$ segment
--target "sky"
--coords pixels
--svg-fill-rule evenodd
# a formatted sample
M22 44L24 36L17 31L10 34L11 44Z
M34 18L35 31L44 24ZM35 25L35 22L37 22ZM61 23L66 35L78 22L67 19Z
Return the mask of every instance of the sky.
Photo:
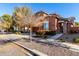
M2 16L4 14L11 14L11 16L13 12L15 7L19 7L26 6L30 8L31 8L33 13L37 12L41 10L49 14L54 13L56 13L66 18L72 16L73 16L77 19L75 21L79 22L79 3L0 3L0 16Z

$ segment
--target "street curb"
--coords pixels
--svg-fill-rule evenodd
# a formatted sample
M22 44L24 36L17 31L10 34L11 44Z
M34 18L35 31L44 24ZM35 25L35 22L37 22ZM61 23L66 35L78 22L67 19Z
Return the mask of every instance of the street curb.
M28 50L31 54L33 54L33 56L48 56L47 55L37 50L34 49L31 49L17 42L12 42L15 43L17 45L25 49L25 50ZM32 55L31 56L32 56Z

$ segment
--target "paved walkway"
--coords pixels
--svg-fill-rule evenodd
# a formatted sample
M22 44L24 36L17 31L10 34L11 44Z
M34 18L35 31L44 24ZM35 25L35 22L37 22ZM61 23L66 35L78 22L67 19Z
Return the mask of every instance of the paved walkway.
M70 47L70 50L77 52L79 52L79 45L68 43L60 43L66 45Z
M50 37L49 39L56 39L63 35L64 34L57 34L55 35Z

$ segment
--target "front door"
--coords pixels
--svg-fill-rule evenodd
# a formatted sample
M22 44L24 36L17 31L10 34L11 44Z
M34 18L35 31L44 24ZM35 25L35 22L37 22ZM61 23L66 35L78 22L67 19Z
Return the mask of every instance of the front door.
M67 26L67 22L64 22L63 25L63 33L67 33L67 28L68 30Z
M62 33L63 33L63 23L59 23L58 26L59 24L59 32Z

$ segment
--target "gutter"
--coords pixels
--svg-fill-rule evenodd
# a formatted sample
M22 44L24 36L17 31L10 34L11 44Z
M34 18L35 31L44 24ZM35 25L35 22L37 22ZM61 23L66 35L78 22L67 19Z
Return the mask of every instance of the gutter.
M23 45L16 42L12 42L15 44L23 48L28 51L28 52L32 54L32 56L47 56L47 55L41 52L34 49L31 49Z

